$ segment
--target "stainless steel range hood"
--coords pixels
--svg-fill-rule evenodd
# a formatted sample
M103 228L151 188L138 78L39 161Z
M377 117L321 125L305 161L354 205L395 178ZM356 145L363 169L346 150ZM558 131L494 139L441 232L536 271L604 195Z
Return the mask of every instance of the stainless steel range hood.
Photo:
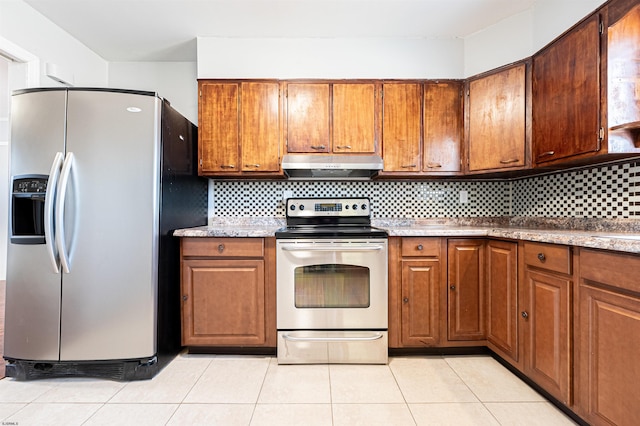
M283 156L282 167L283 170L289 179L300 180L368 180L374 176L383 169L383 161L381 157L377 155L351 155L347 154L329 155L287 154Z

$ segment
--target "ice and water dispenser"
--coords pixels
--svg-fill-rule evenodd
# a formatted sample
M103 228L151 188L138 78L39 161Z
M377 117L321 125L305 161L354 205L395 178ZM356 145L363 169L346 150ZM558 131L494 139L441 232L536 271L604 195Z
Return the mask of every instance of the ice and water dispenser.
M45 197L48 179L47 175L24 175L14 177L12 183L11 216L11 229L10 242L16 244L45 244L44 224L45 218Z

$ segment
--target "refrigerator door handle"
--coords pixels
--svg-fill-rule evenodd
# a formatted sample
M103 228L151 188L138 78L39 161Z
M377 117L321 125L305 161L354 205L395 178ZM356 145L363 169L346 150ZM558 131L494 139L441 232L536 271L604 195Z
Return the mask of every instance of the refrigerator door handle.
M60 270L59 257L55 242L54 211L57 184L59 179L64 157L63 152L57 152L55 156L50 170L45 197L44 211L45 215L44 225L45 243L46 249L54 272L59 274Z
M70 273L70 262L74 236L76 234L75 230L76 222L74 225L73 235L71 244L67 245L65 234L65 220L64 211L69 181L70 176L73 170L74 164L74 153L68 152L64 161L60 175L58 187L58 195L55 208L56 241L56 245L59 252L61 266L64 273ZM77 202L77 190L74 195Z

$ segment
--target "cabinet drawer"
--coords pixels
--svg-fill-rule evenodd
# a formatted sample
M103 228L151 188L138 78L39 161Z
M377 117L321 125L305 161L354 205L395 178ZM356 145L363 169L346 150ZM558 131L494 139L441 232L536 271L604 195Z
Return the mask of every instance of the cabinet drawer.
M403 237L401 244L401 255L404 257L439 257L440 253L440 238L426 237Z
M565 274L572 274L572 269L571 248L567 246L539 243L530 243L528 242L524 244L524 259L526 265Z
M580 277L584 280L607 285L640 294L640 283L637 278L640 274L640 256L634 254L591 250L587 249L581 249L579 258L580 264Z
M181 244L183 257L195 256L202 257L264 257L264 246L262 238L206 238L183 238Z

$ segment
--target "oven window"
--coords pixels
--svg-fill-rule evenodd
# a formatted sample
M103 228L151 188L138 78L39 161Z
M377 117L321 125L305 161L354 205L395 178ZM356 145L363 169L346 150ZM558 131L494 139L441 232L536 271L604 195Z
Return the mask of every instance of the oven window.
M370 304L370 271L367 267L339 264L322 264L299 267L295 268L294 278L295 294L295 308L368 308Z

